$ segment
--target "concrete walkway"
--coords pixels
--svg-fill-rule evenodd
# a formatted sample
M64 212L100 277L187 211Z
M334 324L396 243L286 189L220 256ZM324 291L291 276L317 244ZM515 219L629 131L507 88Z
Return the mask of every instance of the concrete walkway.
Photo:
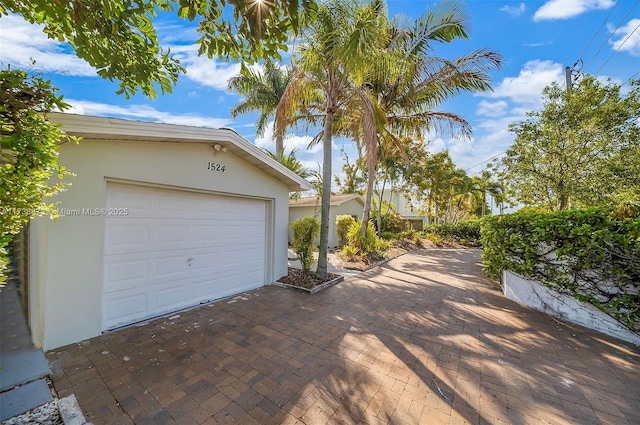
M98 424L399 424L640 424L640 352L639 348L574 325L564 325L549 317L506 300L494 283L483 279L477 250L425 250L401 256L385 265L356 276L315 295L270 286L140 326L122 330L48 353L54 384L61 397L74 393L88 420Z

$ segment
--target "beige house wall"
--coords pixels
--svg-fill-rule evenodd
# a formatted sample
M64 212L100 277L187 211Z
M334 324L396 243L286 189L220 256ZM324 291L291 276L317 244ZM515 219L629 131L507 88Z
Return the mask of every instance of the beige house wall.
M82 140L80 144L68 143L60 147L59 162L78 175L69 180L73 185L56 197L61 215L55 222L45 217L34 220L31 227L30 300L30 319L34 344L47 350L99 335L102 331L102 304L103 256L105 217L86 214L89 209L105 208L107 183L111 181L190 191L257 198L267 200L267 258L265 284L270 284L279 277L287 273L288 186L283 182L230 152L215 151L210 144L198 143L146 142L106 140ZM207 168L210 161L225 164L225 172L213 172Z
M355 198L338 205L332 205L330 208L329 235L328 245L330 249L337 247L339 243L336 230L336 219L338 215L345 215L345 214L354 216L358 219L362 219L363 204ZM320 220L320 208L319 207L289 207L289 222L290 224L299 218L316 215ZM292 234L291 228L289 228L289 242L291 242ZM316 239L315 243L319 245L319 239Z

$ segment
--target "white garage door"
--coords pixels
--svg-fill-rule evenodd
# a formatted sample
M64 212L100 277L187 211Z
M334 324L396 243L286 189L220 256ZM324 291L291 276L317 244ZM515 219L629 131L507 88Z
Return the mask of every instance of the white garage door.
M108 182L105 238L103 298L103 329L113 328L262 286L265 280L265 243L266 201L145 187Z

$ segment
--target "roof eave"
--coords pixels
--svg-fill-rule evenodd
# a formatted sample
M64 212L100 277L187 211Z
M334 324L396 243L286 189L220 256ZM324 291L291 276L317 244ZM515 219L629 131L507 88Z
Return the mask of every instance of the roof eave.
M311 190L313 186L307 181L268 156L264 152L230 129L217 129L171 124L129 120L117 118L99 117L60 113L51 113L49 116L52 122L61 125L62 130L71 135L90 140L110 140L121 141L183 143L219 144L241 158L286 184L290 192Z

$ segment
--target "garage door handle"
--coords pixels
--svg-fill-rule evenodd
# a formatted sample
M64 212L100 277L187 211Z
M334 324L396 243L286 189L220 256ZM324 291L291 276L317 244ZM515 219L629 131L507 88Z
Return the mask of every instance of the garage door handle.
M187 261L189 262L193 260L192 256L191 258L188 258Z

